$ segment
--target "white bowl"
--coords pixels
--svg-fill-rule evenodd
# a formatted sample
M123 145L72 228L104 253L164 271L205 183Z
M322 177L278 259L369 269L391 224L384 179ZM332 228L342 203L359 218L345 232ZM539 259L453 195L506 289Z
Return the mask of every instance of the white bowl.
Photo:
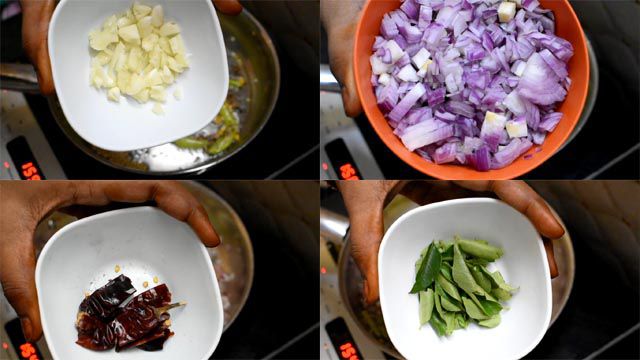
M396 349L408 359L518 359L526 355L539 343L549 326L552 304L551 283L547 260L542 242L534 227L525 216L503 202L486 198L471 198L446 201L423 206L410 211L399 218L386 232L379 250L379 268L380 302L388 334ZM504 249L504 254L490 269L498 269L509 284L521 287L506 304L511 309L501 311L501 324L493 329L484 328L471 323L468 328L454 331L451 336L439 338L430 325L419 326L418 296L409 293L415 278L415 263L422 249L435 240L451 240L454 235L483 239Z
M66 118L73 129L86 141L98 147L112 151L127 151L155 146L173 141L197 132L214 119L224 102L227 94L229 77L225 45L218 18L210 0L140 0L141 3L152 6L159 4L164 8L165 21L174 20L180 25L191 67L176 77L176 83L167 89L167 101L163 106L165 115L157 115L151 111L153 100L141 105L135 100L123 96L118 104L108 100L105 89L98 90L89 85L89 76L91 52L88 41L88 35L90 31L101 26L108 16L124 12L132 5L133 0L112 0L106 1L84 0L61 0L56 7L49 27L48 44L54 82L58 98ZM176 86L182 88L183 98L178 101L172 95Z
M55 359L73 360L108 359L208 359L218 344L223 328L223 308L218 284L210 258L205 248L191 229L185 224L152 207L138 207L107 212L79 220L63 228L52 236L40 254L36 268L36 283L43 330L50 352ZM85 291L92 292L120 274L128 276L139 294L155 285L152 280L155 275L159 278L159 283L165 283L172 294L172 302L186 301L188 305L170 311L172 323L171 328L175 335L168 339L162 351L148 352L133 348L116 354L114 350L99 352L86 349L76 344L77 334L74 324L79 304L83 300ZM115 265L120 265L120 273L115 272ZM150 286L146 289L142 285L145 280Z

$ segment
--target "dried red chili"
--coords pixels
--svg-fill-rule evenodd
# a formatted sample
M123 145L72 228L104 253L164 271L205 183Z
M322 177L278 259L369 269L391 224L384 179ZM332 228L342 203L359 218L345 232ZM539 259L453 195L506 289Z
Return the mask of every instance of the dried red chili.
M92 316L95 316L105 322L112 320L115 317L116 313L120 311L119 306L128 298L136 292L136 289L132 286L130 278L121 275L116 278L111 280L104 286L95 291L81 302L79 309L80 312L84 312Z
M140 294L133 298L130 302L126 304L125 309L128 309L139 306L141 304L149 305L156 307L161 307L167 305L171 303L171 294L168 288L165 284L161 284L144 292Z
M159 285L136 296L126 304L122 302L136 291L127 276L121 275L93 293L81 303L76 326L78 333L77 344L92 350L108 350L114 347L118 351L135 346L146 351L157 351L162 349L165 341L175 334L169 330L170 323L168 309L185 304L183 303L170 305L171 299L171 293L165 284Z

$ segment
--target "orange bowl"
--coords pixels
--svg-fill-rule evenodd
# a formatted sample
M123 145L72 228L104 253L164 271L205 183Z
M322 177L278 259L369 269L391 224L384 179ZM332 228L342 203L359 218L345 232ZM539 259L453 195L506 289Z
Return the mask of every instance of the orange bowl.
M556 35L569 41L574 46L574 54L568 64L569 76L572 82L565 99L556 110L565 114L553 132L549 133L542 145L533 147L525 154L531 154L530 159L524 159L524 154L505 168L481 172L463 165L437 164L429 162L417 154L408 150L397 136L378 107L373 87L370 81L372 72L369 60L375 38L380 32L380 26L383 15L399 7L401 3L399 0L368 0L364 7L355 35L354 58L354 70L358 94L365 113L374 129L383 141L398 157L417 170L440 179L512 179L527 173L541 164L553 155L569 137L579 119L586 100L590 70L586 42L583 30L575 13L567 0L539 0L542 7L553 10L555 17Z

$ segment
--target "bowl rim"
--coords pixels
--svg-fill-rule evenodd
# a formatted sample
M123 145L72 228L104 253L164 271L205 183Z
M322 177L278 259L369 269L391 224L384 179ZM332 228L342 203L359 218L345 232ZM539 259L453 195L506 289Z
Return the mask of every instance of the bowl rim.
M587 59L585 63L586 85L579 95L579 108L571 122L570 127L564 132L559 134L559 142L554 146L547 145L549 151L543 156L535 156L525 162L519 162L525 154L529 154L536 149L533 147L524 154L520 156L512 163L501 169L494 169L484 172L478 171L463 165L447 164L435 164L422 158L402 145L396 144L393 140L399 140L395 134L389 133L390 127L387 120L378 108L377 104L365 104L366 99L364 95L368 90L367 84L371 87L370 80L358 76L360 65L364 59L360 59L357 51L365 40L363 35L365 19L365 15L376 2L388 2L388 0L367 0L362 9L355 32L354 44L352 53L353 69L358 97L368 121L378 136L391 151L407 165L424 174L440 179L475 179L479 180L494 179L511 179L519 177L533 170L555 155L567 141L578 122L581 114L584 110L589 87L590 67L585 34L581 24L573 8L568 0L560 0L568 9L572 19L578 26L579 45L574 44L574 55L579 51ZM522 165L513 168L515 162Z
M89 223L106 218L125 215L127 216L139 213L149 213L162 214L169 217L174 220L179 221L158 208L151 206L139 206L108 211L94 215L79 219L63 227L55 233L50 238L42 249L37 260L35 272L35 279L37 294L42 294L41 287L43 273L42 262L40 259L44 259L55 242L67 232L77 227L83 226ZM204 257L211 266L207 266L209 273L213 280L210 284L213 288L217 301L213 301L216 311L223 315L223 308L221 295L217 278L210 258L205 246L199 241L199 247L200 255ZM218 346L224 327L224 321L223 316L219 316L218 323L213 325L219 329L218 334L212 340L212 344L202 358L204 360L209 358ZM51 332L43 311L42 299L38 299L38 304L43 332L45 339L50 337ZM58 355L56 345L52 343L47 344L53 359L62 359Z
M423 212L433 211L443 207L448 207L469 204L482 204L486 206L500 206L505 207L520 215L534 231L538 236L538 250L542 256L544 265L543 274L547 296L545 298L545 316L543 325L536 337L532 339L529 345L518 353L514 358L522 358L534 349L540 342L548 330L550 322L552 309L552 291L550 273L548 261L542 240L538 232L528 218L523 214L503 201L491 198L483 197L474 197L470 198L464 198L447 200L428 204L409 210L398 218L387 230L384 235L379 248L378 257L378 273L380 302L383 318L386 318L383 293L383 283L381 274L385 270L381 266L385 248L390 243L389 235L408 218ZM398 352L406 358L394 340L399 334L394 333L387 328L387 332L391 341Z
M61 82L56 80L62 76L58 73L58 68L54 50L56 43L54 34L59 25L58 18L68 3L82 1L80 0L60 0L56 5L49 23L47 34L47 48L49 55L52 78L56 95L65 118L72 129L86 142L101 149L114 152L124 152L153 147L169 143L194 133L205 127L220 111L227 97L229 85L229 75L226 48L218 16L216 11L211 1L203 0L189 0L193 1L202 1L207 4L212 20L213 30L220 45L220 51L223 80L222 85L223 91L217 101L211 101L211 114L198 123L181 133L173 132L171 136L165 136L163 140L157 139L151 142L144 137L137 136L136 139L141 139L137 145L117 143L113 141L102 141L115 135L111 134L106 137L88 137L80 123L94 120L73 118L69 116L72 102L67 102L69 95L64 96L64 90L55 86ZM93 87L87 84L87 91ZM124 0L119 0L123 3L131 3Z

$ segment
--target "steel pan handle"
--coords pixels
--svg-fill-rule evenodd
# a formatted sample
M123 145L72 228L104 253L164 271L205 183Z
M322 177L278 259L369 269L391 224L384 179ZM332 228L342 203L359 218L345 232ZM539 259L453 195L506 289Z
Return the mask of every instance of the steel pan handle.
M329 241L336 243L342 243L349 229L349 222L347 217L321 207L320 212L320 235Z
M34 67L30 64L6 63L0 63L0 89L30 93L40 93L37 76Z
M329 67L329 65L325 64L320 64L320 90L325 91L337 93L341 93L341 87L337 80L332 73Z

